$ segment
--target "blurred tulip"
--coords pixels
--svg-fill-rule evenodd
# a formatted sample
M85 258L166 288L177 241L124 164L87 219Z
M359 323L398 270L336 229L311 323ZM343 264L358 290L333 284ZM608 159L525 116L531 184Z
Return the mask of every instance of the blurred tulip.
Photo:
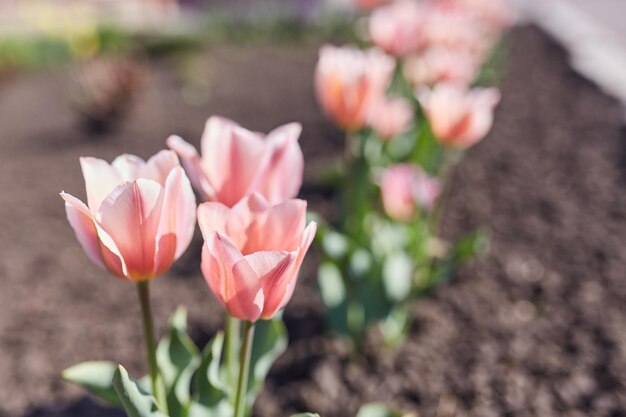
M216 201L231 207L245 196L255 192L262 194L270 203L275 204L296 196L302 184L304 162L298 139L301 132L301 125L297 123L286 124L265 135L250 131L225 118L214 116L208 119L201 141L202 157L194 147L178 136L173 136L167 139L168 146L178 153L195 189L204 201Z
M434 205L441 192L441 186L437 179L430 177L417 166L408 164L398 164L385 170L381 180L381 194L384 208L389 217L401 221L408 221L412 219L418 208L426 210L430 210Z
M485 28L490 31L500 31L508 26L512 24L513 19L510 11L504 0L437 0L436 3L441 6L456 10L468 16L478 19Z
M216 202L202 203L198 209L198 220L205 242L202 255L202 271L209 286L218 299L233 317L253 322L259 319L270 319L289 302L292 296L300 267L314 237L317 225L312 221L305 229L306 213L306 201L294 199L272 206L257 192L244 198L232 208Z
M320 50L320 54L315 73L315 86L318 100L326 113L342 128L348 130L356 130L366 125L371 105L383 95L389 83L394 69L395 63L393 59L378 49L363 51L351 46L337 47L325 44Z
M477 88L470 90L458 85L441 83L435 86L432 90L426 89L418 92L418 98L430 123L431 128L438 141L444 146L463 149L470 147L484 138L492 126L494 109L500 99L500 94L496 88Z
M434 85L441 82L453 82L457 84L465 85L469 86L476 77L480 63L469 53L465 50L460 49L456 50L436 47L438 48L429 48L419 55L410 56L405 60L403 68L403 73L406 79L414 86L419 86Z
M424 27L426 20L427 8L423 5L411 0L398 0L390 4L383 6L375 10L372 14L369 21L369 35L374 44L388 53L400 57L413 53L419 50L425 44Z
M88 206L72 195L64 192L60 193L65 202L67 218L84 250L93 262L105 268L118 277L138 282L152 278L166 271L176 259L180 257L191 241L195 226L196 215L195 211L196 203L192 188L174 152L161 151L146 162L134 155L121 155L110 164L101 159L86 157L80 159L86 186Z
M485 35L486 28L478 21L461 10L438 7L436 3L428 9L427 17L423 28L425 41L429 47L460 49L466 52L477 54L481 54L487 49L489 49L488 40Z
M381 97L372 107L369 122L371 126L382 140L388 140L408 130L413 121L413 109L411 105L407 100L397 97Z

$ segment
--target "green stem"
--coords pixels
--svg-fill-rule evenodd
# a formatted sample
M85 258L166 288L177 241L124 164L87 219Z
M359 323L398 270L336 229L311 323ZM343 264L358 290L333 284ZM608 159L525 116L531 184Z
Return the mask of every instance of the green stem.
M246 395L250 370L250 363L254 330L254 323L248 321L244 321L243 339L240 352L240 366L234 408L234 417L244 417L246 408Z
M226 346L225 359L227 370L227 375L229 383L233 388L232 396L233 395L232 401L234 401L235 386L237 379L238 360L237 353L241 337L241 322L240 320L229 315L226 316Z
M152 387L152 391L158 405L160 405L159 372L156 357L156 345L150 304L149 289L149 282L145 280L137 283L138 292L142 313L145 346L146 350Z

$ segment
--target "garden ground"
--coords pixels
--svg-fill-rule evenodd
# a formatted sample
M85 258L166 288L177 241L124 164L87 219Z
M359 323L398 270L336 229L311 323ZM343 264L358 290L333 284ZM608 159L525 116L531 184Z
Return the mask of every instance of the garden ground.
M386 401L424 416L626 416L626 203L626 135L620 105L568 68L565 53L533 27L513 31L501 86L503 97L491 135L471 151L456 174L444 226L446 236L456 236L483 225L491 234L490 250L483 258L461 269L455 279L415 305L410 339L397 353L382 351L372 336L363 359L353 363L339 344L323 334L322 304L315 291L315 255L308 258L300 284L284 315L292 338L288 352L278 360L254 411L260 417L288 415L292 411L312 410L326 417L350 417L364 401ZM79 129L75 115L66 104L70 70L18 75L0 84L0 175L2 232L0 242L0 359L0 415L12 417L121 416L122 412L101 406L82 395L82 391L59 379L60 370L82 360L107 359L125 364L135 376L144 371L141 326L133 286L110 277L87 261L65 220L59 190L85 196L77 158L84 154L110 159L125 151L147 157L163 147L166 136L174 132L197 144L206 118L213 113L231 117L251 129L266 131L282 123L299 120L305 128L301 142L308 163L303 194L314 210L332 214L330 197L316 181L320 170L341 154L341 136L321 114L311 91L317 45L250 46L214 46L199 64L211 75L209 103L195 108L182 101L175 63L162 60L155 66L137 107L118 130L96 136ZM156 321L161 329L178 303L189 306L191 335L202 344L219 328L223 312L206 287L199 272L200 239L196 239L185 256L167 276L154 281L153 293Z

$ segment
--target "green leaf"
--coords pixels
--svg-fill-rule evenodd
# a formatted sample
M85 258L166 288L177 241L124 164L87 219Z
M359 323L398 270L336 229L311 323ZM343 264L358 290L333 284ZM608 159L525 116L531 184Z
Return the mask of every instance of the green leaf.
M162 381L165 388L169 417L185 417L188 413L190 402L190 388L192 376L200 364L201 358L197 348L186 332L187 322L186 308L179 307L170 320L167 333L158 345L156 355Z
M334 231L330 231L324 235L322 242L322 248L325 254L330 258L334 260L339 260L344 258L347 254L349 247L349 242L346 236Z
M414 128L409 131L397 136L387 143L387 151L392 160L397 161L406 159L409 155L415 143L416 137L416 133Z
M412 286L414 267L413 259L406 252L396 252L387 257L384 262L383 269L383 281L386 293L390 300L397 302L405 300L411 292Z
M250 408L251 407L262 389L266 378L275 360L286 350L288 342L287 333L285 326L281 317L277 316L270 320L260 320L255 325L255 330L251 355L250 370L250 374L246 399Z
M482 230L478 230L465 235L456 242L452 251L452 260L456 263L461 263L471 259L484 251L488 242L488 237L486 232Z
M317 277L322 299L327 308L327 312L328 324L331 329L341 335L348 334L349 330L348 321L348 304L346 288L339 267L331 262L324 262L319 266Z
M388 315L392 305L388 297L385 296L385 291L384 284L380 278L381 272L374 276L378 279L371 279L360 283L353 287L352 299L349 306L349 320L350 330L352 334L364 334L366 329L370 324L383 319Z
M413 151L410 158L411 162L415 163L421 166L425 171L431 175L438 175L440 170L443 158L443 148L437 141L430 127L427 119L422 116L418 122L417 137Z
M232 405L228 401L230 391L230 387L221 379L220 368L221 356L224 344L224 334L219 331L207 345L202 354L202 361L194 377L194 398L190 410L190 415L194 417L218 417L232 415L233 413Z
M318 273L318 282L320 289L322 298L327 307L331 308L336 307L345 301L346 296L346 292L340 269L334 263L328 262L324 262L319 266Z
M386 345L392 348L398 347L406 338L409 324L409 315L405 306L400 305L394 307L383 321L381 321L379 327Z
M81 386L94 395L112 405L121 406L113 385L113 377L118 365L111 362L103 361L94 361L90 362L84 362L73 366L64 370L61 376L66 380L72 382Z
M364 279L370 272L372 265L373 261L370 252L364 249L359 249L354 252L350 258L349 267L350 265L351 276L357 280Z
M153 396L147 393L140 387L138 383L130 378L126 370L119 364L113 376L113 385L119 399L128 416L129 417L165 417L165 415L159 411Z
M377 219L373 224L371 243L373 253L378 257L382 257L400 250L406 247L408 243L411 229L408 229L406 225L400 223L386 221L388 220Z
M406 413L393 409L385 404L381 403L370 403L362 406L359 410L356 417L414 417L414 414L410 413Z

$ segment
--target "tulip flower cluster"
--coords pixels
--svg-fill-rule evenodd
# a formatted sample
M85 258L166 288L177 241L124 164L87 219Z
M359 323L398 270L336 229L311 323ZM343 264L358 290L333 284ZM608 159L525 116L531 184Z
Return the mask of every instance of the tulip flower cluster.
M440 223L454 168L467 149L481 141L491 129L494 110L500 99L498 90L488 86L488 77L503 32L510 20L502 0L396 0L358 4L370 12L366 24L369 49L359 49L354 46L322 46L315 76L315 87L319 103L329 118L346 133L345 169L337 186L341 207L339 218L322 225L318 238L325 257L318 271L320 290L329 311L329 324L335 332L353 337L357 345L372 324L376 324L390 344L401 342L408 324L407 308L409 301L447 278L458 263L477 254L483 241L481 233L473 233L451 244L440 239Z
M156 417L247 416L269 370L269 366L286 348L286 332L279 314L292 297L301 265L316 233L316 223L306 224L307 202L294 198L302 183L303 157L298 141L301 125L294 123L281 127L265 136L248 130L227 119L212 116L208 121L202 140L203 158L189 143L174 135L166 141L172 150L163 150L147 161L132 155L120 155L110 164L98 158L81 158L80 162L86 186L87 204L62 191L68 220L88 258L117 277L136 284L142 312L149 376L135 382L122 367L110 362L86 362L67 369L64 376L106 401L124 407L129 416ZM192 242L197 219L204 240L201 269L209 288L228 313L226 332L217 334L201 351L186 334L186 312L181 308L172 317L167 333L157 346L154 335L149 294L149 281L166 272ZM203 201L198 207L192 186Z
M367 25L369 48L322 46L315 74L315 91L322 109L346 134L344 168L338 185L339 217L322 223L318 234L316 222L307 223L307 202L296 198L302 184L304 160L298 141L302 127L294 122L264 134L251 131L223 117L209 117L201 141L201 152L177 135L167 138L167 148L146 161L134 155L121 155L111 162L89 157L79 159L86 187L86 203L62 191L68 221L89 259L115 277L136 287L142 315L148 376L134 381L122 366L109 362L86 362L65 370L64 376L104 400L123 407L129 416L160 417L249 416L271 365L286 347L287 339L281 313L292 297L303 260L316 237L324 256L317 272L321 295L328 308L329 323L335 332L351 337L356 348L374 324L391 346L401 341L406 333L410 301L447 279L457 264L477 254L483 236L476 232L450 243L440 238L440 224L454 168L466 151L489 133L500 96L482 77L509 19L500 0L358 0L360 6L371 11ZM192 242L197 222L203 239L201 270L208 287L227 312L224 332L220 332L201 350L187 335L185 310L181 308L171 318L166 335L157 343L153 327L149 288L150 280L167 272Z

